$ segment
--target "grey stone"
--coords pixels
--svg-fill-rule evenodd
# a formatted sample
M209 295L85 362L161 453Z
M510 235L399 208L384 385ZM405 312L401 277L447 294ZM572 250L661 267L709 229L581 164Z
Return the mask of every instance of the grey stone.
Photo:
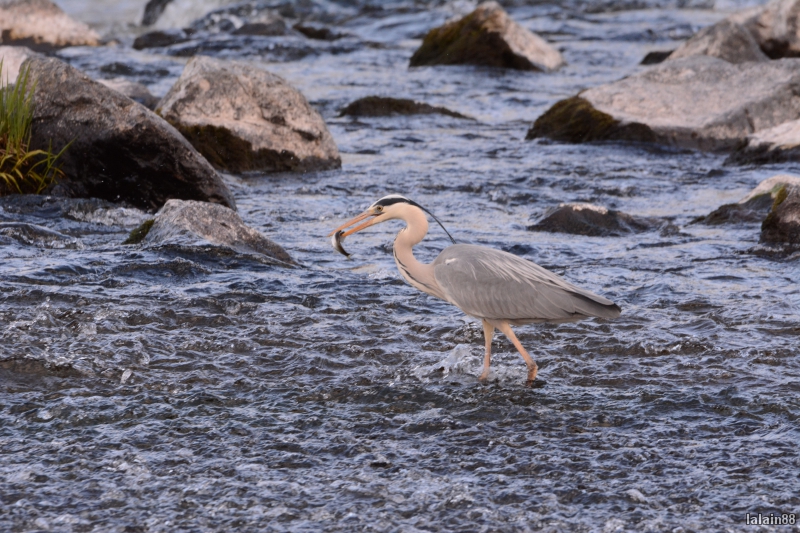
M669 56L668 60L672 60L699 55L705 55L719 58L731 63L741 63L751 61L769 61L768 57L762 51L755 39L747 29L729 19L724 19L718 23L701 30L678 48Z
M41 55L23 46L0 46L0 59L3 63L2 74L0 78L0 87L7 83L14 84L18 76L20 68L23 62L30 57Z
M513 21L497 2L491 1L482 3L472 12L459 20L448 22L442 26L429 31L420 47L411 58L410 66L442 65L449 64L467 64L525 70L551 71L559 68L565 64L563 58L559 52L542 38Z
M78 239L49 229L45 227L27 223L13 222L0 222L0 245L9 244L14 241L20 244L41 248L56 249L84 249L83 243Z
M584 91L577 96L557 103L536 121L528 134L528 139L545 136L569 142L583 142L615 139L654 142L672 146L710 151L728 151L743 145L747 136L800 117L800 59L784 59L775 61L734 64L708 56L695 56L668 61L624 79Z
M748 136L745 144L730 156L726 162L737 164L759 164L778 163L794 161L800 161L800 120L792 120L771 128L763 130Z
M742 24L746 26L766 55L773 59L800 56L800 0L773 0L762 8L757 8L732 17L738 17Z
M311 171L341 167L339 151L320 114L312 108L303 95L278 76L245 62L215 59L199 56L189 61L181 76L161 102L157 112L172 124L217 168L238 172L250 170L275 171Z
M223 206L195 201L169 200L156 215L149 231L143 240L143 244L156 246L169 245L185 247L214 245L233 250L239 253L259 255L285 265L297 264L284 249L253 228L246 226L236 212Z
M651 219L636 217L600 206L584 203L563 203L555 207L549 208L538 223L527 228L528 230L566 233L593 236L616 236L647 231L655 228L658 223Z
M709 225L716 225L747 222L761 222L770 211L779 192L784 186L800 188L800 178L789 175L784 174L774 176L763 181L752 191L738 202L721 206L706 216L700 217L691 222Z
M761 243L787 243L791 245L800 245L800 186L785 184L778 189L771 209L762 223L760 239Z
M55 4L49 0L0 0L0 42L6 44L22 45L38 51L49 51L69 46L96 46L100 43L98 34L83 23L73 19L66 14Z
M71 143L60 159L65 176L56 187L54 193L70 197L95 197L117 202L124 201L142 209L157 209L171 198L202 200L235 207L232 195L214 169L172 126L143 106L107 87L57 59L32 57L22 65L30 67L30 75L37 83L34 100L35 108L32 129L32 147L58 150Z
M160 99L154 96L144 84L131 81L123 77L118 77L111 79L101 79L97 80L102 84L114 90L143 105L149 109L154 110Z

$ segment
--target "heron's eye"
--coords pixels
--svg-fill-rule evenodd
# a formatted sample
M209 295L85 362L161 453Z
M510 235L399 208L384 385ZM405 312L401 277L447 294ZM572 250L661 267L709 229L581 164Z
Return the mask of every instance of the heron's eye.
M376 205L375 211L379 213L383 211L383 206L378 205L377 207Z

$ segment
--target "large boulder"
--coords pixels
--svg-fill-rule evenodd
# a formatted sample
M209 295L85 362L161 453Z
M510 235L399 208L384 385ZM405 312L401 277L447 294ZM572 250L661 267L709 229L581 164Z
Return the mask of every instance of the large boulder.
M99 35L82 22L76 21L64 13L59 7L49 0L0 0L0 43L5 44L22 45L38 51L50 51L69 46L95 46L99 44Z
M135 82L123 77L108 79L98 79L99 82L107 87L120 93L154 111L160 99L154 96L145 85Z
M645 218L634 217L628 214L592 204L582 203L563 203L555 207L549 208L539 222L534 225L528 226L527 230L566 233L593 236L619 236L632 233L637 233L653 229L657 225L656 221Z
M765 54L772 59L800 56L800 0L773 0L763 7L730 17L739 19L751 33Z
M157 112L179 130L215 167L235 172L252 170L273 171L310 171L340 168L341 161L337 147L320 114L312 108L303 95L278 76L244 62L216 59L199 56L189 61L180 77L159 105Z
M169 200L158 212L152 221L146 222L145 227L134 231L128 243L140 242L146 245L157 246L202 247L210 246L226 248L244 254L262 256L272 262L288 265L297 264L283 248L256 230L246 225L235 211L220 205L194 201Z
M793 120L768 129L763 130L748 136L745 144L741 147L728 158L727 162L737 164L761 164L800 161L800 120Z
M780 191L786 187L800 188L800 177L783 174L774 176L763 181L754 189L737 203L724 204L706 216L697 218L691 222L709 225L717 225L747 222L762 222L771 209Z
M745 27L728 19L724 19L718 23L701 30L669 55L668 60L672 60L699 55L705 55L719 58L732 63L741 63L751 61L768 61L769 57L762 51L752 34Z
M235 205L232 195L214 169L173 127L142 105L90 78L79 71L54 58L31 57L22 65L30 68L30 76L37 83L34 99L35 108L32 129L32 148L47 149L51 144L55 152L69 144L60 161L65 177L56 187L56 193L70 197L93 197L114 201L124 201L144 209L157 209L171 198L190 199L220 203L231 207Z
M762 224L760 242L775 243L788 243L794 245L800 244L800 186L789 184L783 184L777 192L772 207Z
M429 31L420 47L412 56L410 66L465 64L525 70L552 71L564 65L564 60L559 52L540 37L513 21L497 2L483 2L472 12L459 20L448 22L442 26Z
M655 142L673 146L711 151L726 151L741 146L749 135L800 117L800 59L787 59L765 62L750 62L735 65L710 56L695 56L666 62L624 79L584 91L577 96L559 102L537 119L527 135L528 139L546 137L568 142L583 142L609 140L625 140Z

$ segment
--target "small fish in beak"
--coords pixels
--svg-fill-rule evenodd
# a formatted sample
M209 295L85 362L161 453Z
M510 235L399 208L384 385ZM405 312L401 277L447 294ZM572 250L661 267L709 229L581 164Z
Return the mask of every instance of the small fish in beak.
M331 243L335 250L342 254L348 258L352 255L346 252L342 245L344 239L342 236L344 232L343 230L339 230L333 234L331 239Z

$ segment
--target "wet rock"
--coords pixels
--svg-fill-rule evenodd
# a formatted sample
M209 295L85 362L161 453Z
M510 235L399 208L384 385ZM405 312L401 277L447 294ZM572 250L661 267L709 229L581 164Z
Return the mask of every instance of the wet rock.
M795 96L800 90L800 60L793 59L765 62L750 62L736 65L709 56L695 56L665 62L650 69L618 81L587 90L574 97L559 102L537 119L527 135L528 139L547 137L566 142L582 142L612 140L655 142L672 146L710 151L727 151L742 145L748 135L800 117L800 101Z
M224 206L194 201L169 200L149 223L150 228L141 239L142 243L147 245L206 246L211 245L224 247L240 253L260 255L285 265L297 264L284 249L256 230L245 225L237 213Z
M51 230L45 227L27 223L11 222L0 222L0 245L5 245L9 244L13 241L24 245L42 248L57 249L83 249L83 244L79 239Z
M309 104L302 94L276 75L244 62L195 57L187 65L178 81L161 101L158 112L171 123L217 168L238 172L251 170L274 171L310 171L339 168L341 161L338 150L321 116Z
M85 24L72 19L50 0L0 0L0 43L5 44L21 45L37 51L50 51L69 46L98 46L100 37Z
M317 40L332 41L345 37L347 35L337 33L326 27L318 27L306 25L298 23L293 26L293 29L311 39Z
M39 56L39 54L23 46L0 46L0 59L3 63L2 74L0 78L0 86L5 85L6 81L12 84L16 83L20 68L23 62L30 57Z
M747 29L729 19L724 19L718 23L701 30L678 48L669 56L668 60L672 60L699 55L705 55L719 58L730 63L742 63L752 61L769 61L768 57L764 54L755 39Z
M245 35L268 36L279 36L286 35L291 32L282 17L268 22L260 22L246 23L232 32L233 35Z
M646 231L653 229L657 226L657 222L646 218L634 217L628 214L591 204L581 203L571 204L563 203L548 209L541 220L537 224L527 227L531 231L538 231L557 232L593 236L618 236Z
M459 20L450 22L429 31L420 47L412 56L410 66L442 65L447 64L467 64L524 70L552 71L564 65L564 61L560 53L543 39L513 21L497 2L483 2L471 13Z
M161 15L165 9L173 0L149 0L145 6L145 7L141 24L144 26L149 26L155 24L155 23Z
M438 107L408 99L401 99L388 97L372 96L368 96L357 100L351 103L340 111L340 116L366 116L370 117L400 115L429 114L441 114L453 117L466 119L471 118L462 114L455 112L443 107Z
M794 245L800 244L800 182L800 178L795 178L795 182L781 184L775 193L775 198L770 211L762 223L760 242L765 243L788 243Z
M765 54L770 58L775 59L800 56L800 0L774 0L763 7L745 12L738 17L751 33Z
M192 32L184 30L159 30L157 31L149 32L141 35L136 38L133 43L133 48L137 50L159 47L164 47L189 41L191 37Z
M772 207L780 190L786 187L800 188L800 178L786 174L771 177L763 181L746 196L737 203L722 205L707 216L697 218L691 223L701 223L709 225L717 225L731 223L762 221Z
M120 93L152 110L155 108L160 99L152 95L146 86L140 83L134 82L122 77L96 80L102 84Z
M763 164L800 161L800 120L793 120L748 136L744 145L731 155L726 162L733 164Z
M173 127L145 107L95 81L57 59L34 57L24 63L37 83L34 99L35 108L32 130L32 148L46 148L51 144L56 151L71 143L60 159L65 176L54 189L54 193L70 197L94 197L116 202L124 201L142 209L157 209L171 198L190 199L220 203L231 207L235 205L232 195L215 171Z
M669 50L667 51L652 51L647 54L643 59L640 64L643 65L652 65L659 64L666 60L675 50Z

